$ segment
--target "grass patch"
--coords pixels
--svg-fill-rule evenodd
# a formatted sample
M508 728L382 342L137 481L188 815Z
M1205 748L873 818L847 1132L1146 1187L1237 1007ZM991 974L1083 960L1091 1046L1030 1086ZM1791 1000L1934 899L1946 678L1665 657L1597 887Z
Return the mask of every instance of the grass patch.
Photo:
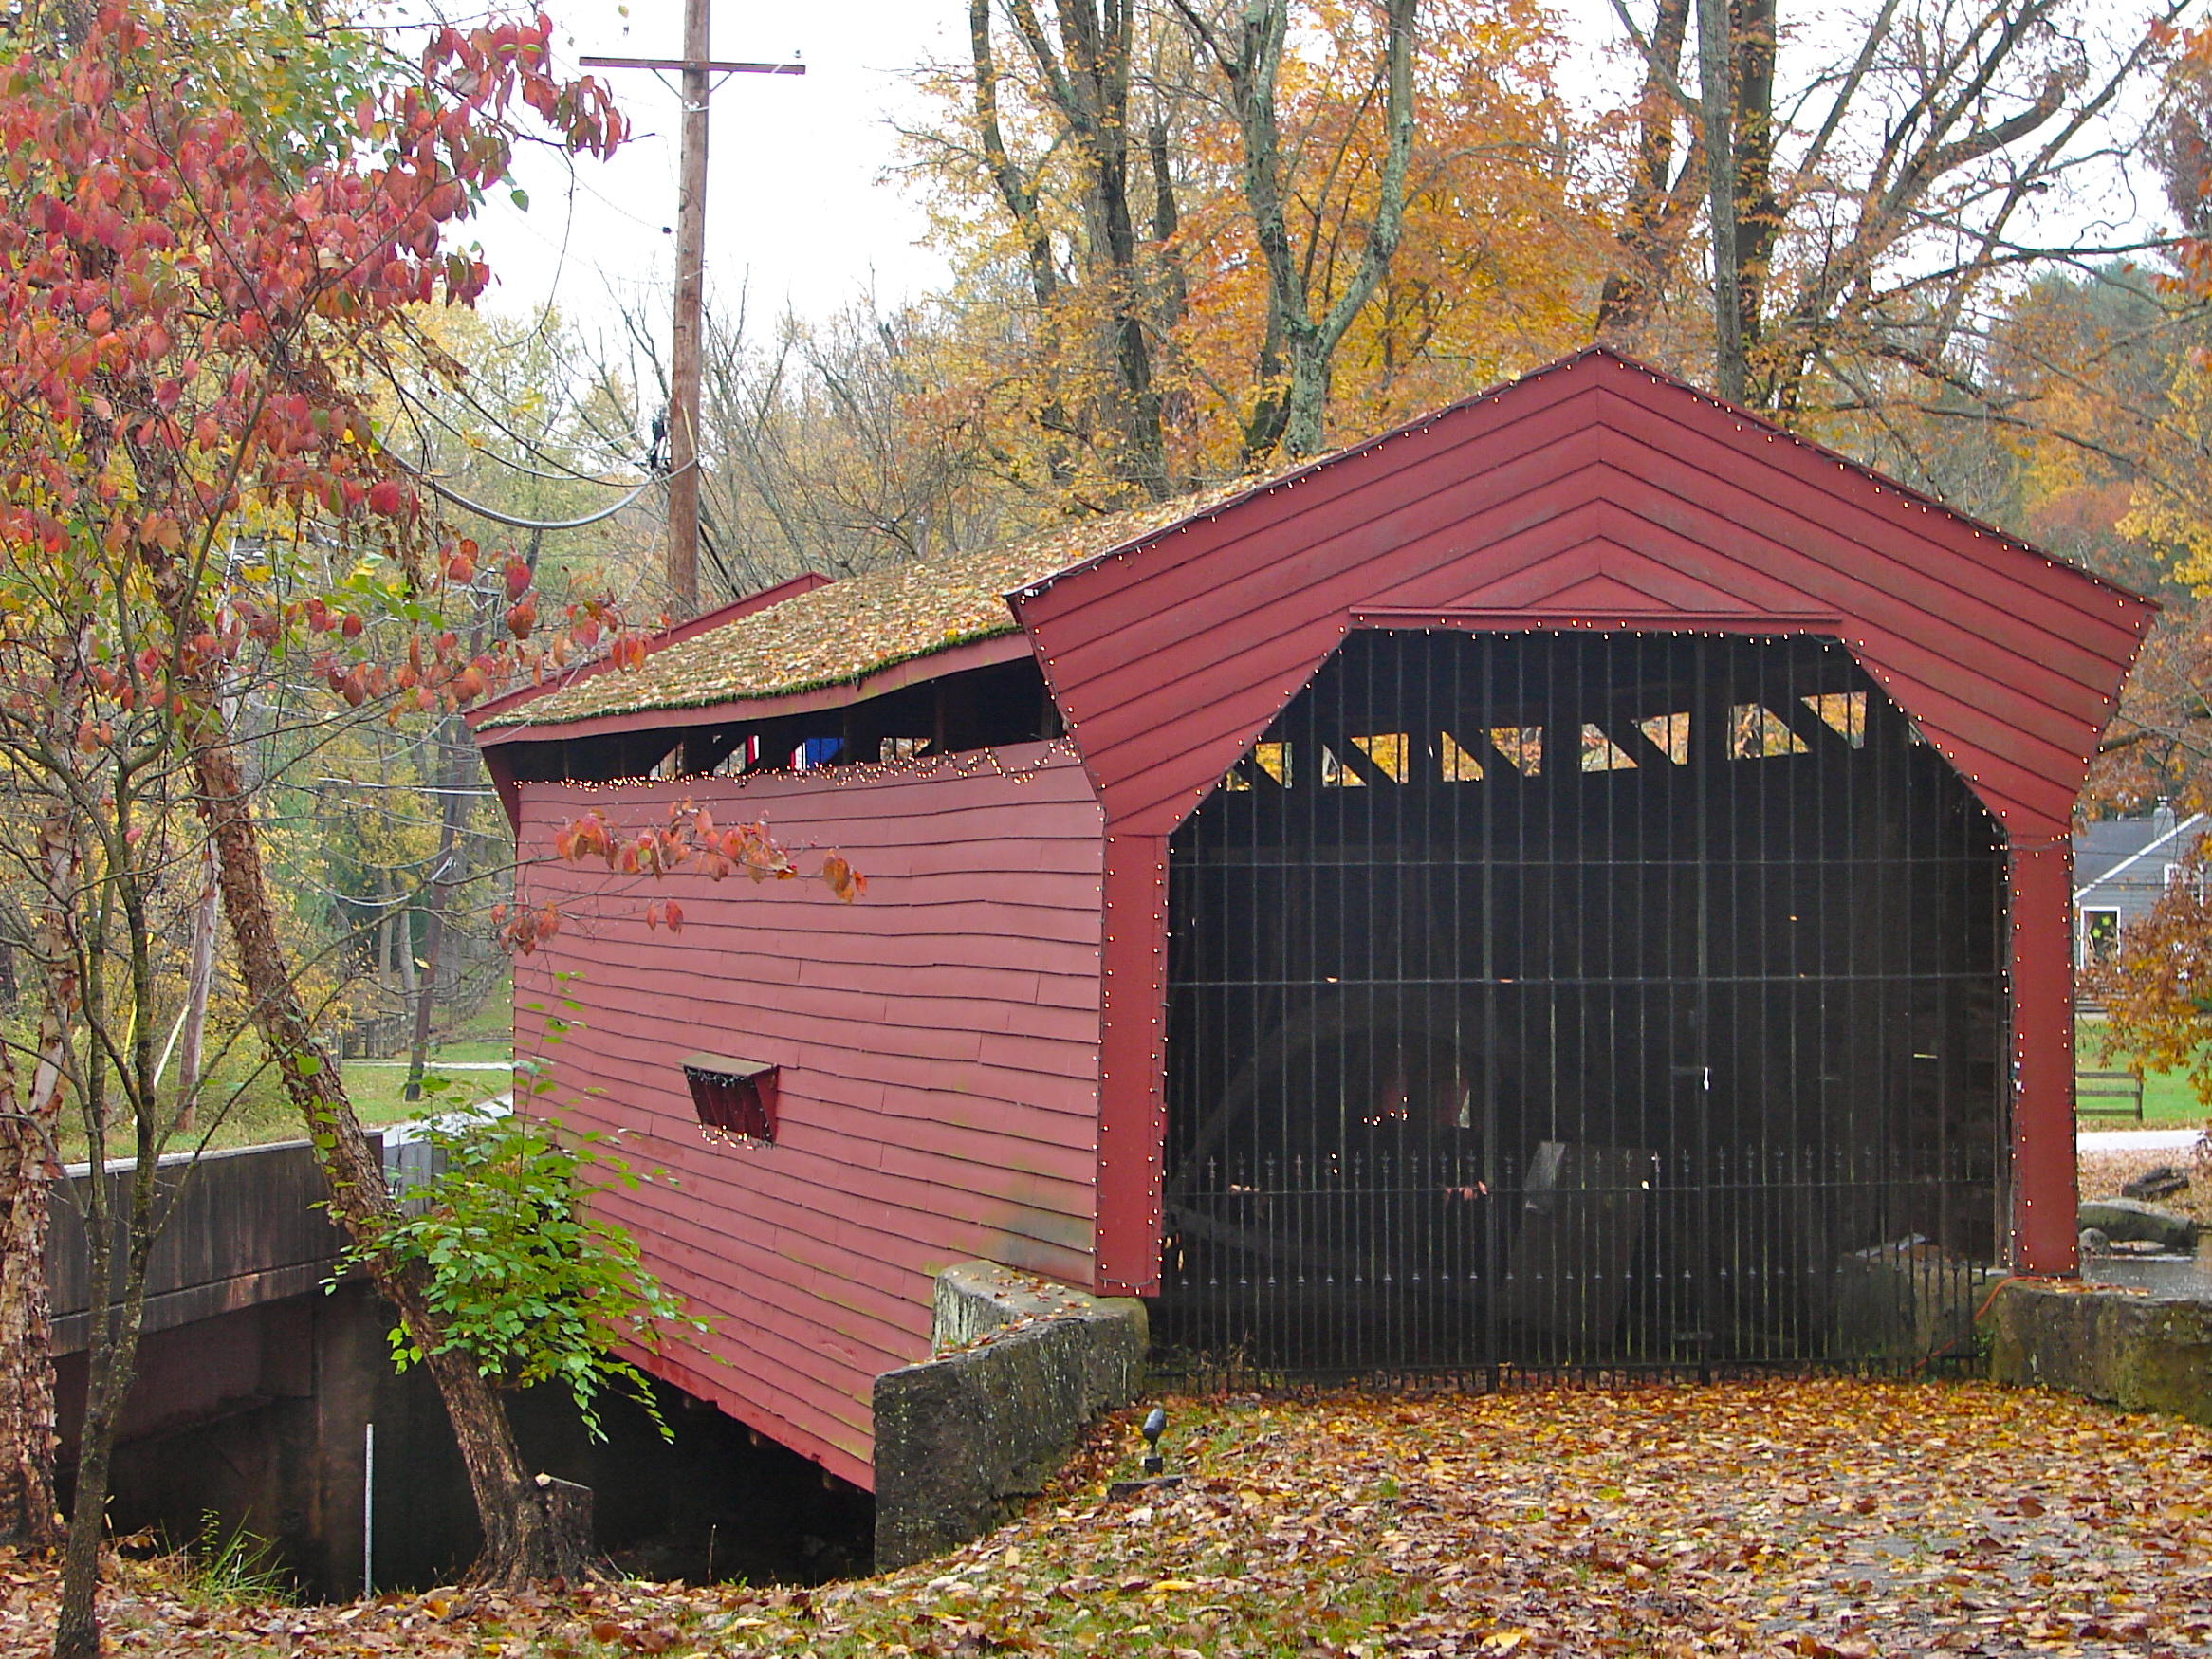
M2146 1069L2144 1077L2144 1128L2191 1128L2203 1125L2212 1113L2199 1101L2184 1071L2160 1071ZM2127 1050L2116 1053L2108 1060L2101 1054L2101 1033L2096 1024L2085 1022L2076 1028L2076 1071L2114 1071L2127 1069L2136 1058ZM2078 1120L2084 1128L2134 1129L2132 1119L2086 1115Z
M181 1599L187 1606L204 1609L281 1606L292 1601L294 1586L290 1575L283 1567L271 1543L240 1527L226 1531L217 1513L205 1511L200 1531L192 1541L171 1555L169 1564Z
M507 1091L512 1085L510 1072L470 1069L440 1072L441 1064L510 1064L512 1049L506 1043L479 1040L451 1042L432 1050L431 1073L448 1078L452 1086L413 1103L403 1098L408 1067L405 1060L348 1060L340 1070L350 1100L363 1126L373 1129L399 1122L426 1111L454 1109ZM201 1131L211 1151L304 1138L301 1117L271 1070L261 1064L256 1043L252 1055L230 1055L214 1068L202 1097ZM88 1158L86 1137L73 1114L65 1114L58 1134L64 1161L78 1162ZM109 1156L127 1157L135 1152L128 1124L110 1136ZM171 1152L190 1151L201 1136L173 1138Z

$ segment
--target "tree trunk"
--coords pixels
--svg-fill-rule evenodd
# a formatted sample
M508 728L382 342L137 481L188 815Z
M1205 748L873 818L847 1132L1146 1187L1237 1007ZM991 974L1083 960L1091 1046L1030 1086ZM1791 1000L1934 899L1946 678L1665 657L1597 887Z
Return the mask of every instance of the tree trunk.
M1153 372L1152 335L1130 188L1132 133L1128 122L1135 12L1128 0L1059 0L1059 49L1029 0L1011 0L1008 13L1035 65L1039 91L1052 102L1080 158L1089 274L1109 297L1103 326L1104 365L1112 380L1111 415L1118 436L1115 473L1156 501L1171 495L1160 399ZM1031 244L1033 271L1040 248L1049 260L1050 240L1041 231L1034 179L1024 180L1007 160L997 120L996 73L988 39L989 0L971 0L971 39L986 157L1003 198Z
M425 903L426 918L422 980L415 1004L409 1070L402 1097L410 1102L420 1100L430 1036L440 976L448 893L459 854L460 834L466 815L467 752L454 734L457 717L444 728L444 765L439 770L443 787L440 836Z
M206 1015L212 990L217 930L220 922L220 894L215 850L211 840L203 849L203 886L200 901L195 908L181 1040L175 1131L192 1134L196 1126L196 1099L202 1074Z
M1690 0L1659 0L1652 31L1645 46L1649 54L1640 101L1637 160L1616 235L1619 261L1603 285L1594 324L1597 339L1623 341L1642 328L1665 295L1700 193L1693 187L1704 167L1703 140L1694 138L1678 173L1674 167L1675 121L1683 111L1678 76L1687 32Z
M40 857L46 888L40 1023L28 1090L23 1089L9 1052L0 1047L0 1542L46 1547L61 1538L54 1490L55 1403L46 1263L54 1143L71 1020L78 995L77 975L52 910L67 903L76 884L79 857L65 810L48 815L42 829Z
M1307 324L1302 288L1291 336L1291 382L1283 445L1294 457L1318 454L1327 447L1326 417L1335 354L1350 326L1379 287L1388 271L1402 233L1407 180L1415 129L1413 71L1419 0L1387 0L1386 94L1385 118L1389 139L1380 174L1377 204L1367 232L1361 262L1353 279L1319 319ZM1280 55L1283 43L1278 33L1275 48Z
M1774 145L1773 96L1778 25L1776 0L1736 0L1731 9L1735 72L1735 201L1740 330L1748 373L1762 340L1765 299L1771 259L1780 227L1780 212L1773 183Z
M146 1271L157 1227L154 1215L157 1160L140 1158L131 1177L131 1213L121 1297L114 1296L114 1211L105 1198L109 1179L100 1158L86 1189L98 1196L86 1206L84 1229L91 1254L89 1316L92 1334L85 1412L80 1434L72 1511L65 1549L53 1659L98 1659L101 1648L97 1607L99 1551L104 1534L113 1449L122 1410L134 1380L136 1354L141 1333Z
M1279 446L1296 458L1319 453L1327 444L1326 418L1335 351L1387 275L1402 231L1407 178L1415 129L1412 72L1419 0L1387 0L1385 120L1389 140L1359 267L1321 317L1315 318L1305 265L1298 256L1289 227L1289 182L1276 94L1289 30L1288 0L1252 0L1243 13L1234 52L1188 0L1175 0L1176 9L1212 54L1228 88L1239 129L1244 194L1268 279L1268 317L1256 368L1261 394L1244 433L1246 463L1262 462Z
M1734 59L1729 0L1698 0L1699 24L1700 86L1708 183L1708 202L1714 286L1715 384L1722 400L1741 405L1745 395L1746 376L1742 326L1742 317L1737 205L1738 183L1731 135L1735 117Z
M114 1442L134 1377L148 1263L163 1217L157 1203L160 1137L156 1113L151 927L135 871L114 859L111 841L96 893L83 902L87 914L72 932L82 977L83 1022L94 1041L76 1089L91 1164L81 1211L89 1260L87 1392L75 1473L75 1489L63 1563L53 1659L98 1659L101 1645L97 1605L99 1555L104 1533ZM115 1278L118 1234L109 1134L117 1083L130 1114L136 1159L129 1175L120 1292ZM112 800L119 832L129 822L128 771L118 767ZM119 1020L108 993L110 973L128 971L127 1012ZM119 1023L133 1035L119 1038ZM113 937L120 920L124 938Z
M1005 146L999 110L999 78L990 30L991 0L970 0L970 44L973 60L974 113L986 162L999 194L1023 234L1026 267L1040 333L1049 340L1059 329L1060 294L1050 235L1040 212L1036 177L1024 175ZM1056 484L1065 484L1074 472L1065 441L1057 440L1047 447L1047 473ZM1040 415L1044 431L1061 434L1069 429L1066 411L1057 398L1048 398Z
M1281 447L1294 458L1318 454L1325 447L1327 405L1332 383L1332 356L1315 328L1300 318L1292 320L1286 330L1289 373L1284 403Z
M203 811L218 852L222 895L254 1023L289 1095L302 1112L332 1195L332 1210L358 1243L372 1246L398 1210L385 1181L382 1163L349 1104L332 1060L317 1043L280 941L265 880L258 837L233 749L224 733L209 733L194 750L194 765ZM420 1350L440 1392L466 1465L485 1541L474 1574L481 1582L512 1588L535 1579L588 1577L593 1571L583 1544L554 1526L528 1478L496 1392L462 1355L441 1351L445 1336L427 1302L421 1279L379 1254L367 1263L373 1282L397 1312L410 1341Z
M395 939L397 954L396 967L400 981L403 1004L412 1004L420 987L415 931L415 905L411 902L394 912Z
M55 1421L48 1302L45 1268L48 1218L49 1155L46 1137L23 1108L11 1075L0 1078L0 1543L46 1547L60 1538L54 1494Z

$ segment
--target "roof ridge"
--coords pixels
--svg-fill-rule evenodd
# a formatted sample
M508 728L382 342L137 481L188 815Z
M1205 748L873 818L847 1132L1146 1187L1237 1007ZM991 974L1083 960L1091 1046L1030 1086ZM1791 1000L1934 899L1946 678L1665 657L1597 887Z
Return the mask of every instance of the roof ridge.
M969 643L1021 631L1015 605L1062 580L1274 490L1290 488L1339 464L1598 359L1684 394L1701 405L1825 461L1836 462L1872 488L1924 507L2014 552L2033 555L2129 600L2150 602L2122 584L2056 556L1744 408L1726 403L1668 372L1595 342L1508 380L1321 455L1108 513L1066 518L1012 539L877 567L754 608L717 625L697 618L654 638L643 666L625 673L574 672L560 685L513 694L476 712L471 724L480 730L564 726L601 718L716 708L857 684L885 670Z

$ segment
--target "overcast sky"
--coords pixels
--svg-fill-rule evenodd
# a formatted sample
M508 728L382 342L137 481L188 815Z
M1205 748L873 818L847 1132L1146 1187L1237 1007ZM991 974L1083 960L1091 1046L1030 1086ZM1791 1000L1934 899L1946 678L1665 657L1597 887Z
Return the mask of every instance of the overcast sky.
M755 327L765 327L788 305L816 318L838 310L872 288L887 305L942 285L945 263L918 244L927 228L919 200L894 175L900 159L894 122L923 113L911 74L924 61L965 58L967 7L962 0L722 0L714 7L712 55L740 61L804 61L805 77L724 77L712 98L706 267L710 303L727 311L744 292ZM502 191L474 227L496 276L490 307L524 314L551 299L586 333L619 333L621 313L654 288L641 312L664 340L676 206L678 101L673 82L641 70L607 70L636 134L613 161L575 160L540 147L521 155L517 171L530 206L520 212ZM585 54L670 57L681 51L682 0L541 0L556 20L556 48L564 70ZM1572 43L1560 74L1562 91L1588 109L1614 101L1632 76L1608 0L1556 0L1561 33ZM486 0L388 0L385 16L473 15ZM2062 217L2103 212L2124 223L2147 207L2118 189L2110 203L2066 203ZM1817 35L1824 24L1816 17L1797 26Z
M745 286L755 317L773 316L788 302L808 314L833 310L873 284L887 302L937 285L944 263L916 245L926 227L920 211L884 173L897 161L892 117L915 105L907 71L927 58L958 48L966 12L957 0L821 0L806 5L722 0L714 15L713 56L741 61L803 60L805 78L734 76L722 80L711 100L707 243L710 295L725 305ZM517 176L530 197L527 212L510 206L504 191L476 226L497 277L491 304L520 313L554 298L581 322L611 317L622 287L669 275L673 263L679 110L673 76L607 70L636 134L612 162L575 161L539 150L521 157ZM683 0L547 0L564 69L584 54L673 58L681 52Z
M805 78L734 76L723 79L711 100L707 247L710 300L727 307L744 288L752 316L765 323L789 304L809 316L833 312L871 287L888 304L941 285L946 265L918 243L927 229L919 202L890 175L899 160L894 120L919 110L910 71L927 60L965 57L967 7L959 0L720 0L713 13L712 55L733 61L803 60ZM521 157L518 180L530 197L526 213L500 195L475 226L497 278L489 304L499 310L525 313L551 298L585 327L609 326L618 311L618 292L670 273L676 205L678 101L673 83L645 71L615 70L609 75L637 135L612 162L575 161L540 151ZM556 49L568 71L583 54L673 58L681 52L683 0L543 0L556 23ZM1611 32L1603 0L1571 0L1568 30L1593 46L1581 73L1593 73ZM435 0L396 0L392 12L421 16Z

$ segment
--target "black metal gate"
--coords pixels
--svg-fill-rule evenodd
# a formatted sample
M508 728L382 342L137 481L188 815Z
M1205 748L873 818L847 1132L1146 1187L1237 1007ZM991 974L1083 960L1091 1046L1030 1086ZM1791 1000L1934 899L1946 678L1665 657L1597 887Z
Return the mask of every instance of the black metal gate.
M1173 839L1164 1275L1153 1329L1171 1365L1303 1376L1567 1368L1913 1363L1967 1348L1973 1300L1997 1258L2004 1201L2005 886L2000 833L1963 783L1836 643L1670 635L1554 636L1356 632Z

